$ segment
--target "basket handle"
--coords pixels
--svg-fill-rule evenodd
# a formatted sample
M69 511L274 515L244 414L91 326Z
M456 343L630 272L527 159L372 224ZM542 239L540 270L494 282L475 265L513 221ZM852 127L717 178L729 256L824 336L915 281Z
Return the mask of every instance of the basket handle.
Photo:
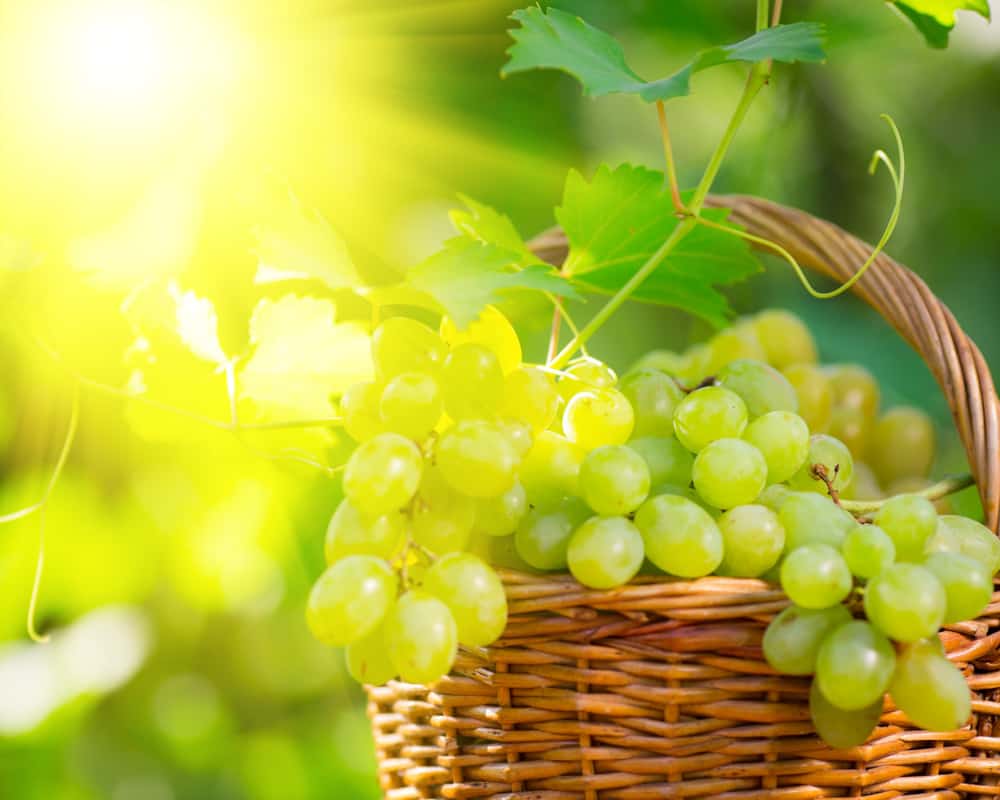
M990 371L979 349L962 330L952 313L913 272L882 253L851 290L883 316L926 362L947 399L979 489L988 526L996 532L1000 523L1000 404ZM833 224L802 211L749 195L710 196L705 205L733 209L729 219L745 227L750 233L774 241L789 251L800 264L841 282L846 281L871 253L872 247ZM552 228L531 241L533 251L551 264L560 264L566 256L567 244L561 231Z

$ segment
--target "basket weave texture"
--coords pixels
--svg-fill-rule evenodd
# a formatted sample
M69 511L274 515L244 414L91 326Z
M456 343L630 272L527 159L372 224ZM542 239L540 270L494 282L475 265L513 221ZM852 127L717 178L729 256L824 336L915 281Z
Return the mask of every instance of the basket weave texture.
M662 798L717 798L721 800L805 800L823 797L940 799L1000 797L1000 590L980 619L950 626L941 634L949 657L961 667L974 694L970 724L957 731L936 733L918 730L887 700L881 723L865 746L834 752L819 741L808 719L809 679L778 675L763 659L759 644L768 621L789 602L778 588L758 580L711 577L687 581L648 577L612 591L590 591L564 575L504 574L511 614L504 637L491 648L461 652L452 674L431 688L395 682L367 689L384 796L389 800L488 798L495 800L658 800ZM1000 405L986 362L945 306L907 269L882 254L854 289L923 356L948 400L977 481L990 527L996 532L1000 512ZM835 225L751 196L712 197L710 204L733 208L731 219L787 248L803 265L840 280L846 280L871 249ZM565 255L565 239L554 230L534 241L535 252L555 264Z

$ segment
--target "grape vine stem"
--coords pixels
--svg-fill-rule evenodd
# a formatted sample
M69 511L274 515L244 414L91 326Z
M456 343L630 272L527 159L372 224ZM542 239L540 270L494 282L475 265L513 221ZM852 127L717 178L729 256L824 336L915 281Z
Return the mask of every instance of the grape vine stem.
M949 477L923 490L911 493L933 501L938 500L962 490L974 486L976 482L973 476L969 474ZM846 510L856 515L874 513L881 509L884 504L891 498L874 501L861 501L841 500L840 504Z

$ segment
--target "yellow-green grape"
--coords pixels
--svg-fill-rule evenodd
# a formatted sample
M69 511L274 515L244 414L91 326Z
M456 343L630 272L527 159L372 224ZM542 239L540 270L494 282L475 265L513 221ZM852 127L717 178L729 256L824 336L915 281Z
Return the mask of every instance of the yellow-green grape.
M478 557L495 568L503 568L523 572L531 572L535 569L522 558L516 548L514 541L514 535L502 536L491 536L474 532L468 548L468 552Z
M892 677L896 661L895 651L888 639L867 622L860 620L854 620L839 627L827 636L819 651L816 666L816 681L824 696L835 706L843 710L856 711L865 708L882 699Z
M827 434L817 434L810 437L809 452L806 461L796 474L789 481L789 485L794 489L802 491L811 491L825 494L829 492L826 482L815 476L815 471L821 467L835 491L840 492L850 484L853 478L853 460L851 453L843 442Z
M811 492L793 492L782 501L778 514L786 533L786 554L801 546L812 543L823 543L839 549L848 532L856 526L856 520L846 511L834 503L829 497Z
M879 526L872 524L860 524L847 534L841 547L841 551L852 573L857 577L863 579L873 578L893 563L896 555L895 545L890 537Z
M559 394L552 376L535 367L525 366L508 373L504 381L502 411L503 416L519 420L528 424L535 433L548 429L557 415L559 404Z
M865 416L863 412L857 409L843 406L835 406L831 414L829 429L829 434L841 441L846 445L855 458L864 458L866 454L871 435L872 419Z
M742 398L747 406L749 417L753 419L769 412L779 411L798 412L798 399L795 389L784 375L764 362L747 359L741 359L732 362L719 371L717 378L720 385L734 392Z
M786 367L782 372L796 390L799 403L799 413L807 423L812 433L822 433L827 431L831 421L833 405L833 393L829 379L820 368L812 364L798 363Z
M375 330L371 338L372 354L377 374L383 382L405 372L419 372L435 375L443 364L447 353L447 347L439 335L427 326L415 320L405 317L394 317L384 321Z
M328 525L325 542L325 555L327 564L332 564L349 555L366 554L388 559L397 553L402 546L406 531L406 519L399 511L368 519L358 511L349 500L345 499L339 504Z
M482 345L470 342L456 346L447 357L441 375L441 384L444 400L444 407L449 416L456 420L473 419L489 419L495 415L503 399L504 377L498 358L492 351Z
M378 627L395 600L397 588L397 576L384 560L369 555L351 555L327 568L314 585L310 593L307 606L307 621L314 636L325 644L336 646L348 645L365 637Z
M430 465L425 468L419 489L412 505L411 516L411 525L414 541L431 552L440 555L465 549L469 541L476 515L475 500L455 490L444 478L439 467Z
M757 503L765 506L776 512L780 512L785 501L795 493L784 484L771 484L765 489L757 499Z
M747 425L748 415L746 405L738 395L722 387L708 386L692 392L679 403L674 414L674 430L679 441L689 450L696 453L710 443L719 439L739 437Z
M408 503L415 493L420 481L423 464L421 453L413 442L396 433L382 433L358 446L346 464L343 480L344 493L357 509L366 515L377 516L399 510Z
M515 481L514 485L507 491L497 497L485 498L476 500L475 531L491 536L505 536L513 533L528 510L528 503L525 490L520 482Z
M391 662L403 681L418 684L432 684L446 675L454 662L458 644L456 623L451 611L445 603L428 592L414 589L407 592L401 597L389 614L385 626L385 640Z
M635 516L635 523L641 534L647 558L663 571L676 576L692 578L707 575L714 571L722 561L724 545L722 535L716 522L701 506L682 496L663 494L651 498L639 508Z
M993 594L993 581L985 566L960 553L941 552L929 554L923 565L937 577L946 594L946 609L943 624L950 624L977 618L989 604Z
M351 438L358 442L364 442L385 431L381 419L379 406L382 389L381 385L370 382L353 384L343 394L340 401L340 410L345 430Z
M1000 569L1000 541L994 533L980 523L968 518L954 515L944 515L939 517L935 532L927 546L927 552L954 552L968 556L985 567L991 577Z
M683 354L680 369L676 376L686 387L695 387L704 379L709 376L709 349L707 344L700 343L691 347Z
M902 650L897 659L897 668L889 688L893 701L917 726L932 731L952 731L959 728L967 722L971 713L971 698L968 684L959 669L945 657L940 641L936 636L909 645Z
M564 401L569 402L573 396L581 392L614 387L618 381L617 375L613 369L606 364L595 359L588 359L568 366L557 383L557 390Z
M583 449L559 434L549 431L544 431L537 436L533 445L520 464L519 477L526 490L530 504L539 507L550 507L560 501L563 497L577 494L579 470L584 456Z
M896 549L896 556L898 561L917 562L922 561L929 541L936 531L938 523L938 517L932 502L918 495L899 495L886 500L875 515L874 520L892 539Z
M567 438L585 450L590 450L603 445L624 444L631 435L634 423L633 409L625 396L615 389L607 388L593 391L586 391L574 395L567 405L563 417L563 430Z
M766 360L777 369L782 370L795 364L814 364L818 359L816 344L809 329L801 319L793 313L782 310L766 310L753 317L753 325L766 355Z
M830 379L835 406L853 409L861 413L865 419L871 421L877 416L880 399L880 391L878 383L874 376L864 367L854 364L844 364L828 367L826 371Z
M914 642L934 635L941 625L945 615L947 598L939 580L931 571L919 565L907 563L896 563L885 569L867 583L864 599L864 607L868 620L885 634L897 642Z
M531 426L519 420L507 418L503 418L497 421L497 425L508 441L519 460L523 458L532 448L534 441L534 437Z
M519 458L503 431L496 426L483 421L463 421L444 432L438 442L436 450L436 461L446 481L456 490L471 497L481 498L496 497L507 491L513 486Z
M567 552L570 539L575 529L579 526L591 515L591 511L583 502L576 498L568 498L555 508L549 509L533 509L522 520L515 534L514 543L518 554L532 567L542 570L558 570L565 569L567 565Z
M428 570L423 579L423 589L436 597L447 605L455 621L458 640L461 644L472 647L481 647L494 643L502 634L507 622L507 600L502 583L492 568L476 556L466 553L452 553L437 560Z
M630 369L629 373L647 369L653 369L661 371L671 376L678 376L684 370L685 362L685 356L670 350L657 349L648 352L638 359Z
M826 608L840 603L846 598L852 588L852 576L844 559L838 551L827 544L811 543L797 548L788 554L782 562L780 570L781 586L792 602L804 608L817 609Z
M749 423L743 434L743 439L758 449L764 457L768 467L768 481L773 484L779 484L790 479L805 463L809 453L810 435L806 422L799 415L786 411L774 411L763 415Z
M597 589L610 589L626 583L635 576L643 562L643 540L634 524L624 517L613 516L609 517L593 517L584 522L572 535L567 549L567 562L571 574L582 585Z
M909 407L898 407L887 412L878 419L874 427L869 448L869 461L884 486L904 477L925 477L929 475L935 454L935 434L933 424L928 415L918 409Z
M723 512L718 508L710 504L703 498L699 495L695 489L689 486L682 486L674 484L661 484L651 488L649 496L654 497L660 495L673 495L682 497L698 505L708 513L714 520L718 520Z
M381 625L366 637L347 645L345 652L345 657L348 673L359 683L370 685L383 685L396 676L396 670L389 657L384 637L384 625Z
M470 342L485 346L496 355L505 374L510 373L522 365L522 350L517 333L507 318L495 306L487 306L471 324L460 330L449 317L443 318L441 324L441 336L448 345L453 347Z
M716 375L725 367L736 360L747 359L762 361L766 360L766 353L752 326L748 324L738 324L716 334L707 344L707 355L705 365L708 375Z
M619 389L628 400L633 409L635 421L633 435L638 437L647 436L664 436L673 434L673 416L675 408L685 395L674 380L665 373L651 369L645 369L628 373L620 382Z
M785 540L784 530L777 515L774 511L762 505L743 505L731 509L720 516L717 522L724 544L723 560L717 569L718 574L736 577L757 577L765 573L777 563L783 551Z
M877 477L867 462L854 461L854 476L852 481L845 491L843 496L848 499L863 501L871 501L883 499L883 493Z
M588 453L582 463L579 478L579 489L583 498L596 513L602 515L623 515L634 511L646 498L650 488L650 476L648 467L642 456L624 445L611 445L597 448Z
M727 438L714 441L705 446L696 456L692 471L693 484L699 495L708 503L716 508L729 509L754 502L766 486L768 473L765 458L757 448L741 439Z
M441 393L437 383L429 374L413 372L399 374L387 383L382 393L379 406L381 419L384 429L417 441L425 439L438 424L442 413L442 402Z
M781 673L791 675L808 675L814 672L817 658L821 645L829 633L852 620L851 614L844 605L837 604L824 609L807 609L792 605L782 611L769 624L764 635L762 645L764 655L769 664Z
M814 680L810 689L809 701L810 713L815 730L827 745L836 749L847 749L864 744L869 738L877 726L882 714L884 702L881 696L869 706L859 710L847 711L837 708L825 698Z
M646 462L649 471L651 485L671 484L686 486L690 485L693 462L693 455L673 436L665 437L644 437L632 439L626 446L638 453Z

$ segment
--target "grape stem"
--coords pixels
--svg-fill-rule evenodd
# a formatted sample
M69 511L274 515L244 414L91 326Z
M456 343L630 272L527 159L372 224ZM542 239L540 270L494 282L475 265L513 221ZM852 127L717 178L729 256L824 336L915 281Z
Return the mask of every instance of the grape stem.
M828 494L832 501L837 505L842 506L840 492L835 488L834 484L839 473L840 469L840 464L835 465L833 472L833 476L831 477L825 465L821 463L812 464L810 471L813 477L821 481L825 484Z
M969 474L964 475L949 477L923 490L911 493L925 498L932 501L938 500L975 485L975 478ZM887 498L876 501L860 501L842 500L840 504L846 510L855 515L874 513L881 509L886 502L893 498Z

